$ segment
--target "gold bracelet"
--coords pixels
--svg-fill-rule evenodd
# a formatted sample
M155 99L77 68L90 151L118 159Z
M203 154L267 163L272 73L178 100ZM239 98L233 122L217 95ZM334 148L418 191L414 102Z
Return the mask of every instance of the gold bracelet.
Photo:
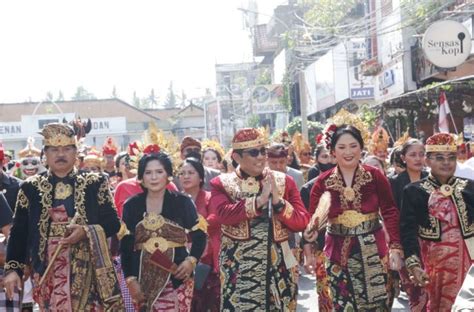
M189 256L184 259L187 260L191 262L193 266L193 270L195 268L197 264L197 260L196 258L192 256Z
M136 276L130 276L125 279L127 285L132 281L136 281L138 280Z

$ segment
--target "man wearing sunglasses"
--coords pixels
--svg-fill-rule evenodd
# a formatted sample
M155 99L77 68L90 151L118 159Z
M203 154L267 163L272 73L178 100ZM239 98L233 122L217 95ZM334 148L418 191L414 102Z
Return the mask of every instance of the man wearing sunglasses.
M183 138L180 148L181 154L181 159L185 159L191 157L198 159L202 162L201 148L202 148L200 141L193 138L189 136ZM210 180L219 175L221 172L215 169L204 166L204 182L203 189L210 192ZM179 179L175 177L173 181L179 189L182 189L179 183Z
M455 138L447 133L437 133L426 140L426 163L431 169L430 175L426 178L406 186L403 193L400 217L400 233L406 261L406 266L413 282L417 285L427 287L429 303L429 309L433 311L450 311L455 298L470 267L474 262L474 181L454 176L457 158Z
M222 224L222 239L220 257L222 282L221 287L221 310L232 311L294 311L296 307L297 286L291 269L297 264L288 243L289 231L297 232L302 230L310 219L302 203L295 183L292 178L282 173L266 168L267 145L268 140L264 131L252 128L238 130L232 141L232 157L238 164L235 172L220 175L211 181L211 195L210 210L215 211L218 222Z

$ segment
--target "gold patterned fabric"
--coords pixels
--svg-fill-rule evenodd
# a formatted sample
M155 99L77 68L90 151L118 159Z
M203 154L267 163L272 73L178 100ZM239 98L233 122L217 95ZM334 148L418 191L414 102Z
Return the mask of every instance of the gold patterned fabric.
M221 182L225 190L234 201L238 201L244 199L246 200L245 204L250 210L246 210L248 216L254 215L253 208L255 197L260 190L260 183L253 177L249 177L245 179L241 178L236 172L220 176ZM249 239L251 232L248 219L235 225L222 225L221 228L224 235L237 240L244 240ZM285 226L280 222L276 216L273 216L274 237L275 241L280 242L288 240L288 232ZM279 194L282 198L286 187L285 186L286 177L284 173L273 171ZM285 201L284 216L288 219L291 215L293 209L290 203Z
M139 275L139 281L142 289L146 289L146 305L148 308L153 307L171 277L170 273L154 265L150 265L150 259L154 250L146 247L148 242L155 244L154 247L160 249L161 252L172 261L174 261L175 251L174 247L184 246L186 242L186 236L184 228L169 220L160 215L153 213L146 213L143 220L138 223L135 230L135 250L141 250L140 268Z

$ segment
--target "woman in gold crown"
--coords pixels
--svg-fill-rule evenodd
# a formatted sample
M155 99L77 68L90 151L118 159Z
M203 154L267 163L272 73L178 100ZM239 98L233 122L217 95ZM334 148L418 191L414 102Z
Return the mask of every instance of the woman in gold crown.
M333 309L337 311L388 311L393 298L389 298L389 277L387 273L389 268L398 270L403 262L399 236L399 213L393 200L387 178L378 169L359 164L367 132L359 119L344 112L334 117L333 122L325 131L325 142L337 161L336 167L321 174L312 189L310 201L310 213L320 214L322 208L319 203L323 193L328 192L330 196L327 213L327 226L324 251L327 257L326 267L330 285ZM315 241L318 232L309 227L304 233L305 241ZM389 237L389 243L386 240L380 217L381 216ZM305 255L311 259L312 257L308 243L305 247ZM325 217L321 217L321 223Z
M169 156L159 151L157 145L149 150L145 149L138 166L138 178L141 182L144 192L128 199L124 204L123 219L130 233L121 240L121 253L122 267L129 291L135 305L148 311L190 311L193 290L193 271L206 246L206 231L207 223L197 216L196 208L191 199L186 195L170 191L166 187L173 175L172 163ZM186 249L188 231L192 241L192 247L189 253Z

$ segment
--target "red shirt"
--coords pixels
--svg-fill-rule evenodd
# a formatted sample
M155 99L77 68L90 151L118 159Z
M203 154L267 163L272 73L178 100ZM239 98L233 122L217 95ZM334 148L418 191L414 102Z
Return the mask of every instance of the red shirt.
M215 211L211 211L211 207L209 203L211 197L211 193L207 191L200 190L198 194L196 199L195 204L197 208L197 212L205 218L208 223L208 227L207 230L209 238L206 249L200 260L201 262L212 266L215 272L219 272L219 256L221 239L220 230L220 225L217 221L217 216Z
M117 213L120 218L122 218L123 206L124 202L129 198L134 195L144 192L137 178L131 178L126 180L121 181L117 186L115 190L114 199L115 205L117 209ZM166 188L171 191L178 191L178 190L174 183L170 182Z

